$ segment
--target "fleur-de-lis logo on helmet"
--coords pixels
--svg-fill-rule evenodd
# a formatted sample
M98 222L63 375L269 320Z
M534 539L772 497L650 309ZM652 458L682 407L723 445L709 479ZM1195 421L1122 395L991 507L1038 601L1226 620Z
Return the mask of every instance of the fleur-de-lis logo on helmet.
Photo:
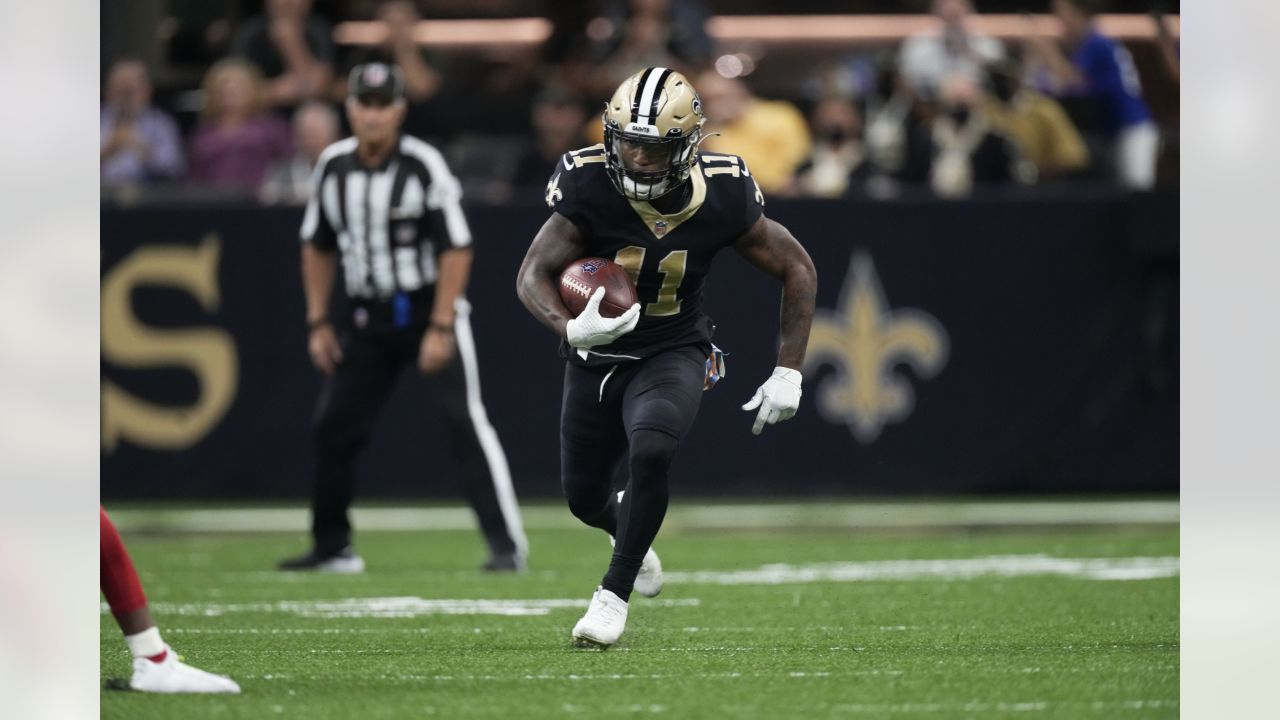
M890 309L870 256L861 252L854 255L836 310L819 309L816 314L807 351L806 370L828 363L837 371L819 384L817 404L819 413L830 422L847 424L854 438L868 445L876 440L886 424L905 420L914 408L914 391L909 381L896 370L899 364L909 364L919 378L932 378L945 366L949 352L949 340L944 328L933 316L916 309Z

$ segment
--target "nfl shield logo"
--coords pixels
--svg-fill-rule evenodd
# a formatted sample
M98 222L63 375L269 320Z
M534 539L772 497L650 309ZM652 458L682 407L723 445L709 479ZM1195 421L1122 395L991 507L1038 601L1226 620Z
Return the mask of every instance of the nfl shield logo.
M668 226L667 221L659 220L654 222L654 231L657 236L660 237L664 236L667 232Z

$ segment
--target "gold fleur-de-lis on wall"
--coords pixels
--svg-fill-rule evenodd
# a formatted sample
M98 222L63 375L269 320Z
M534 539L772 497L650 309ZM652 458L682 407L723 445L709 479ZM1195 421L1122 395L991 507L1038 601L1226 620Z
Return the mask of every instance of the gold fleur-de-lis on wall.
M806 370L828 363L837 371L820 385L817 402L819 413L830 422L847 424L855 439L868 444L876 440L887 423L904 421L914 408L914 391L908 380L897 371L898 364L909 364L921 379L931 378L941 371L948 358L949 342L945 330L933 316L916 309L890 310L870 256L862 251L854 255L836 310L820 309L816 312L807 351Z

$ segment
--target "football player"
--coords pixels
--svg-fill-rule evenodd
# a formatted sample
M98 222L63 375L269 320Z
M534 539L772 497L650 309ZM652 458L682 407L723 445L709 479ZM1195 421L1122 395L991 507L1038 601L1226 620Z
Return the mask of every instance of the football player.
M163 640L149 612L147 601L130 557L117 531L104 510L100 509L100 586L133 657L133 673L128 685L131 690L159 693L240 693L240 688L234 680L198 669L181 662L178 656Z
M731 246L753 265L782 281L781 341L776 368L742 409L756 412L752 432L795 415L801 396L801 369L814 310L817 276L807 252L783 226L763 216L764 198L744 161L735 155L699 153L704 121L699 96L683 74L654 66L625 79L605 106L603 143L565 154L548 183L545 200L554 212L534 238L519 272L517 292L531 313L563 339L562 352L567 358L561 422L562 484L572 513L586 524L606 531L616 541L611 562L584 615L571 632L576 644L609 647L624 631L631 592L653 597L662 589L661 566L651 547L668 507L668 468L699 407L701 395L723 373L723 361L711 342L713 323L701 310L703 282L718 251ZM588 255L612 258L626 269L636 285L639 302L618 318L605 318L598 312L604 289L597 290L582 313L574 318L559 298L558 276L570 262ZM624 459L631 474L623 492L615 495L610 484L614 470Z

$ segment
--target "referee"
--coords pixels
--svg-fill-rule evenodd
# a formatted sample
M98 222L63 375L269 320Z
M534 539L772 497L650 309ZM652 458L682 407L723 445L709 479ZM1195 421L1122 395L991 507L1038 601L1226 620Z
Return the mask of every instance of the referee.
M351 70L346 111L355 135L330 145L319 158L301 230L301 261L309 330L308 352L315 367L327 377L315 416L316 472L313 502L313 549L304 555L281 562L280 569L361 572L365 564L352 548L348 510L353 497L354 463L404 366L412 364L435 380L440 410L452 444L451 455L491 552L484 570L522 571L527 548L506 458L481 401L476 355L468 319L470 308L464 294L472 260L471 235L459 202L461 188L435 147L398 131L406 111L403 76L397 66L369 62ZM341 317L330 317L330 298L340 259L350 311Z

